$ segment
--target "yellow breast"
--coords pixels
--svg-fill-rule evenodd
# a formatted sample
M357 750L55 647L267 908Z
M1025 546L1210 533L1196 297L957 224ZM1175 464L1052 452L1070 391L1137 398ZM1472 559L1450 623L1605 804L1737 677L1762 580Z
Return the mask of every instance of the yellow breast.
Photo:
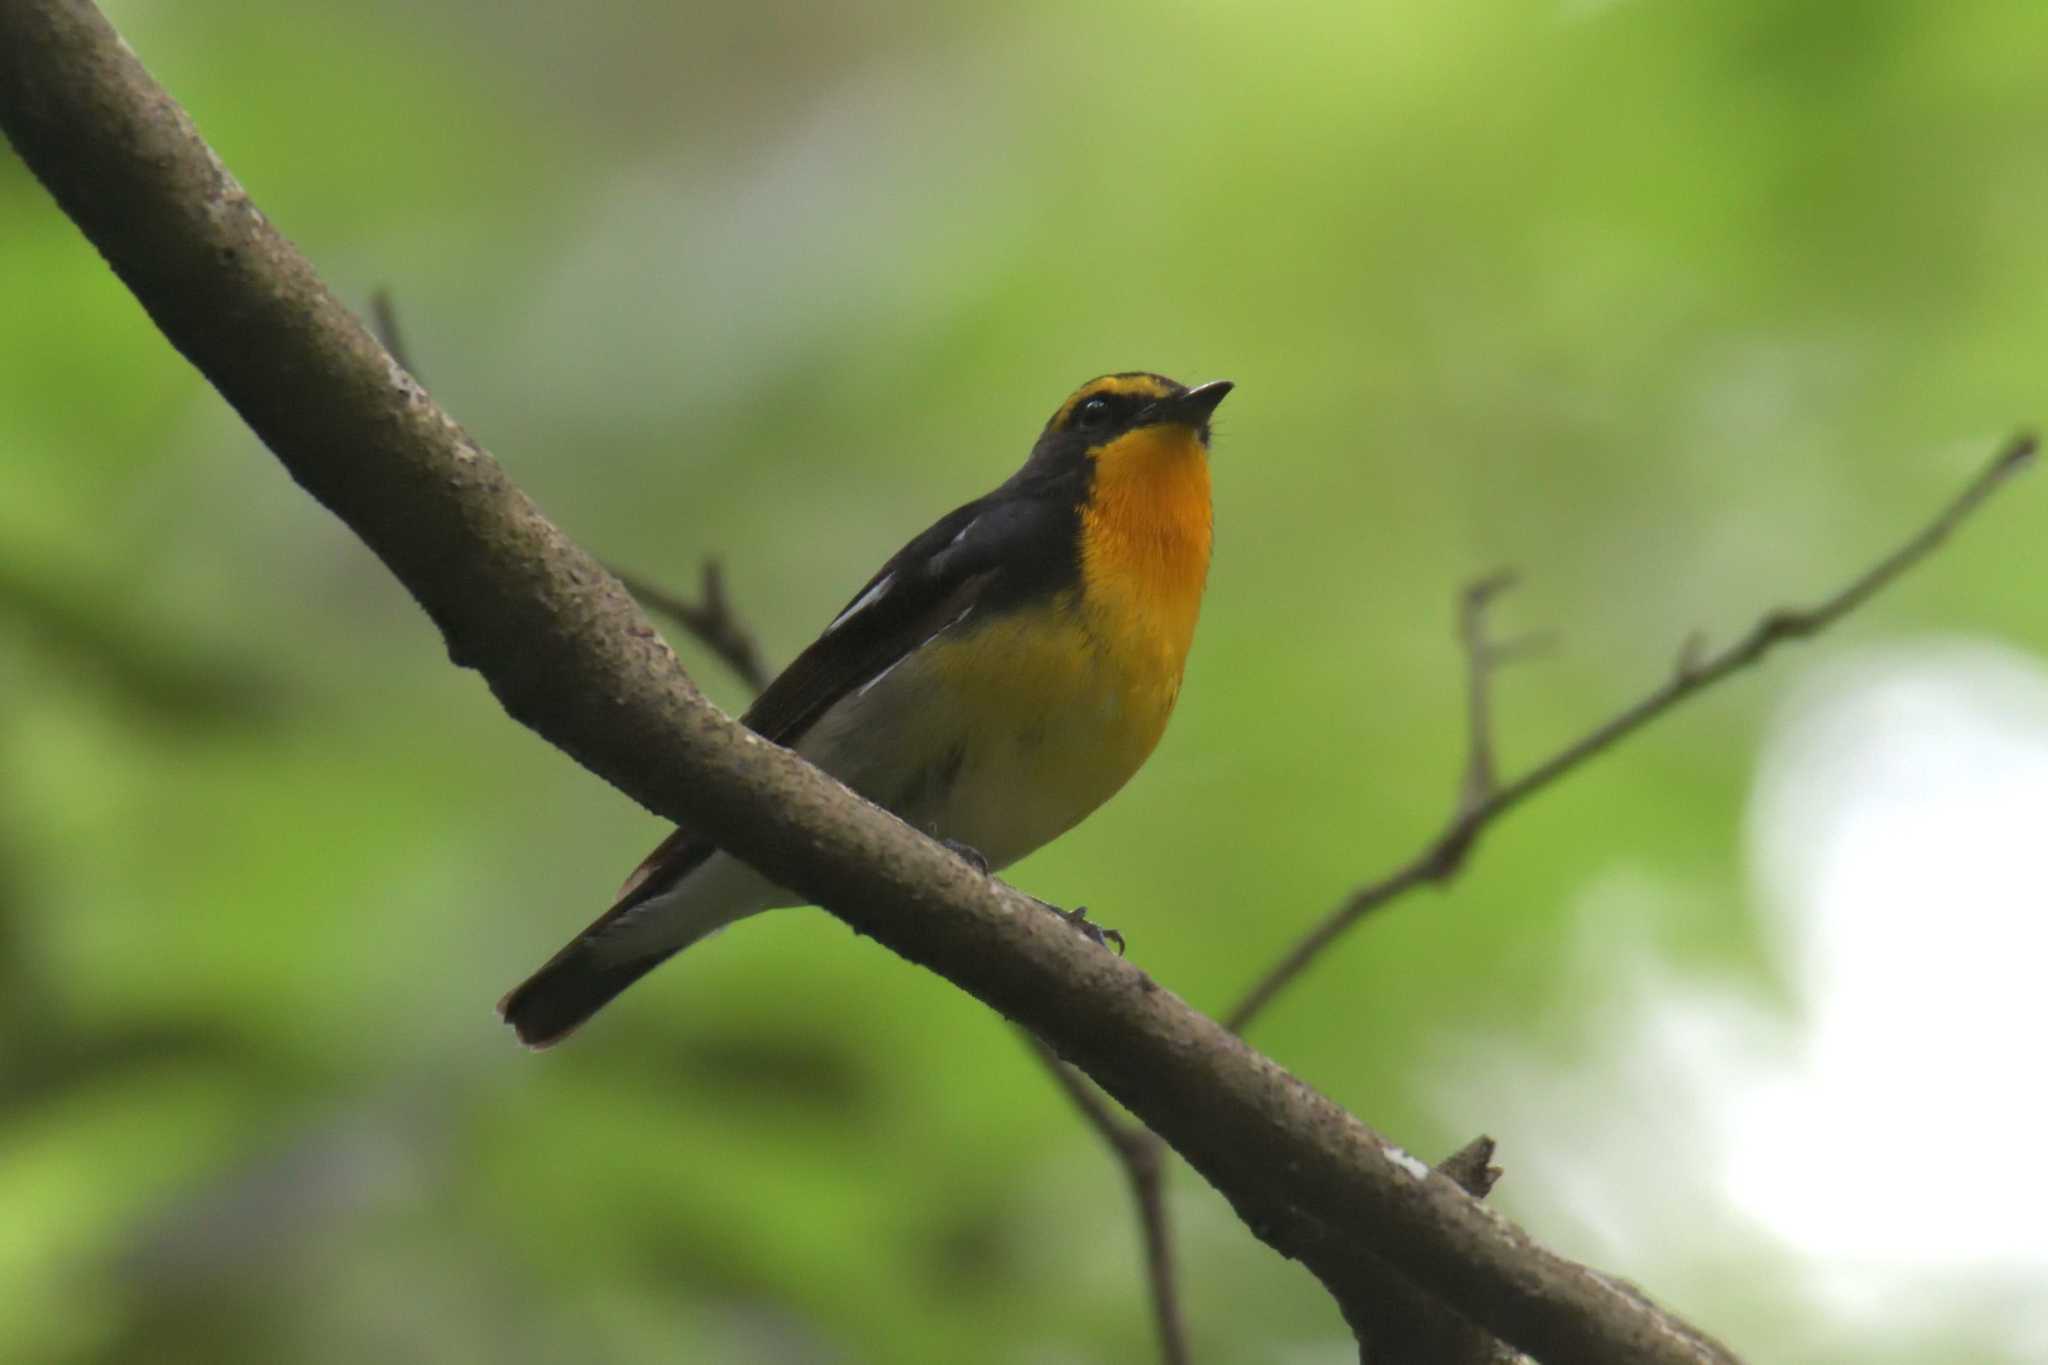
M927 809L899 812L941 834L973 845L999 868L1064 832L1112 796L1132 777L1158 743L1176 701L1206 576L1212 537L1206 454L1190 434L1178 441L1170 431L1140 431L1106 448L1080 531L1080 584L1041 604L965 628L925 649L901 685L920 689L915 736L904 736L908 752L955 744L952 779Z

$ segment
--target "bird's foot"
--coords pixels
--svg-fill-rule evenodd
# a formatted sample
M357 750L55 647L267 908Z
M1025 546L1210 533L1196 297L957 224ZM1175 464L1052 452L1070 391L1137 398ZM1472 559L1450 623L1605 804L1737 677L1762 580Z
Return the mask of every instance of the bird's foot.
M1113 940L1118 956L1124 956L1126 948L1125 940L1118 930L1102 926L1088 919L1088 908L1080 905L1070 912L1045 902L1039 901L1047 910L1064 920L1076 931L1096 944L1106 949Z
M1089 919L1087 907L1080 906L1069 912L1042 900L1036 900L1040 906L1065 921L1079 933L1097 945L1107 948L1113 942L1119 956L1124 956L1126 949L1125 940L1119 931L1099 925ZM981 875L990 876L992 870L988 858L973 846L954 839L940 839L941 844Z
M960 858L978 873L985 877L991 874L991 866L986 856L971 845L953 839L941 839L943 846Z

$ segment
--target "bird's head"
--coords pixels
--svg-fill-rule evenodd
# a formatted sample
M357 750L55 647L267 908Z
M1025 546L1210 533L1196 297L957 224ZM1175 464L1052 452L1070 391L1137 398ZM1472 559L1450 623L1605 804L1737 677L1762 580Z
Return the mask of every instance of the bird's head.
M1191 388L1154 372L1129 372L1102 376L1079 387L1052 415L1034 448L1029 465L1046 474L1089 470L1096 474L1130 459L1205 455L1209 444L1211 413L1234 386L1227 380L1214 381Z

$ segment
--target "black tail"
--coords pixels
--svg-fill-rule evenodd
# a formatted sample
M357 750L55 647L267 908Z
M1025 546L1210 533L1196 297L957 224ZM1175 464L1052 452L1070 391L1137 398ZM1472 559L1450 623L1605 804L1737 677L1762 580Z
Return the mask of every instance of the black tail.
M497 1005L501 1018L514 1027L522 1044L540 1050L561 1041L623 991L675 953L723 922L721 918L693 931L678 923L668 933L650 932L645 917L653 915L660 924L682 907L657 904L716 851L710 845L693 841L679 828L639 866L621 889L617 902ZM642 924L637 941L622 944L620 937L636 921Z
M499 1002L498 1012L515 1030L522 1044L542 1050L564 1039L611 1000L672 955L672 948L642 956L608 961L588 936L577 939Z

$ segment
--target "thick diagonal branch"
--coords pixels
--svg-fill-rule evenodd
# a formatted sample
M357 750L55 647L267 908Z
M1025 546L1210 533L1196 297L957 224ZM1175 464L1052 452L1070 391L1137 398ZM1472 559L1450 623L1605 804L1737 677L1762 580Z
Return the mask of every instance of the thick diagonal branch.
M1102 951L1023 895L973 873L960 859L708 705L613 577L551 524L480 447L385 353L268 222L96 10L82 0L9 0L0 6L0 128L175 344L212 381L303 486L358 533L436 621L456 662L479 670L507 711L651 809L694 828L762 871L1043 1037L1184 1156L1268 1243L1302 1260L1341 1296L1341 1255L1361 1251L1383 1259L1479 1325L1537 1357L1583 1365L1691 1365L1730 1358L1612 1282L1551 1252L1114 955Z

